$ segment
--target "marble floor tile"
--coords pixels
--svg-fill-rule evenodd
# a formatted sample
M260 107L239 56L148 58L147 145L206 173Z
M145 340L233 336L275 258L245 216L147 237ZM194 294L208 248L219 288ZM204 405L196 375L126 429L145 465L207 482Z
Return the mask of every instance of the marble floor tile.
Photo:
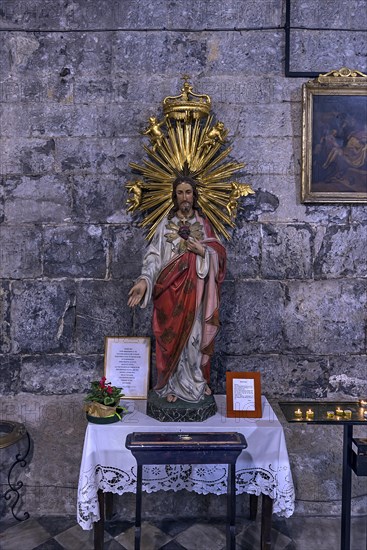
M176 540L173 540L171 541L162 547L161 548L160 550L188 550L179 544Z
M260 547L261 535L261 527L260 523L245 526L236 537L237 550L252 550ZM291 550L293 544L292 539L273 528L271 532L272 544L272 550ZM309 546L308 550L310 550Z
M311 540L316 550L332 550L340 548L340 541L341 525L340 518L335 517L331 518L322 517L295 518L288 518L286 522L289 534L294 542L297 550L310 550L310 546ZM367 550L367 540L366 535L367 525L367 516L358 518L354 517L351 521L351 550Z
M0 550L94 550L93 530L83 531L73 516L47 516L49 517L32 518L23 522L14 522L14 520L2 520L0 527ZM193 519L178 520L147 521L143 523L141 550L226 550L226 528L225 521L197 521ZM314 517L292 517L287 519L274 516L272 534L273 550L340 550L340 518ZM105 523L105 550L134 550L134 526L129 522L116 519ZM260 518L255 522L237 518L236 550L258 550L260 546ZM367 517L352 517L351 528L351 550L367 550Z
M291 532L292 536L295 541L298 550L305 550L307 545L309 546L309 541L313 540L313 542L319 550L328 550L331 548L340 548L340 522L339 518L300 518L299 521L292 521L291 526Z
M49 539L49 540L36 547L34 550L63 550L63 547L54 539Z
M54 537L57 542L66 550L94 550L94 537L93 530L84 530L77 524L63 532ZM112 539L111 535L105 532L104 542Z
M38 523L53 537L62 532L76 525L76 521L75 516L45 516L43 517L37 518Z
M113 539L109 541L104 543L104 550L126 550L126 548L124 547L119 543L115 540Z
M174 540L186 548L192 550L201 550L205 549L220 550L226 545L226 534L215 526L207 523L195 523L193 526L179 534Z
M132 522L115 519L112 520L107 522L106 520L105 525L105 531L106 531L114 538L121 534L122 533L130 529L135 525Z
M156 550L161 548L165 544L172 540L172 537L163 532L155 526L147 522L143 522L141 530L141 549L148 550ZM134 550L135 528L132 527L115 538L115 540L121 544L127 550Z
M29 519L10 527L0 534L0 548L3 548L7 550L32 550L49 539L51 538L50 534L40 525L36 519Z
M156 521L152 522L155 526L165 533L166 533L172 537L176 537L180 533L185 530L191 527L195 523L196 519L189 519L185 520L178 518L174 520L169 519L160 521Z

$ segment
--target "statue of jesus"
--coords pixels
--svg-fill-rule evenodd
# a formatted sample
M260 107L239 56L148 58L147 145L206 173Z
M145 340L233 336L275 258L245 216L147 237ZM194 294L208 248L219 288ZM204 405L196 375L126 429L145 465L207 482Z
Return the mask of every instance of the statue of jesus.
M219 328L219 307L220 287L225 275L226 259L225 249L215 234L211 224L201 211L198 204L197 182L189 176L178 176L172 184L172 195L173 207L167 216L160 222L144 257L141 275L129 292L128 305L133 308L139 304L144 308L152 297L154 306L153 317L153 330L156 341L156 355L157 383L154 389L159 396L172 403L179 399L187 402L197 403L212 393L209 386L210 374L210 357L214 351L214 340Z

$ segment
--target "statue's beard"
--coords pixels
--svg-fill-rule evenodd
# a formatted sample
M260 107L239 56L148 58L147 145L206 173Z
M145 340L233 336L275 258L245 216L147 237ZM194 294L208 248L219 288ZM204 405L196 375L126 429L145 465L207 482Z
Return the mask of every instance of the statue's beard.
M190 214L192 207L190 203L185 201L186 202L181 203L180 208L181 213L185 215Z

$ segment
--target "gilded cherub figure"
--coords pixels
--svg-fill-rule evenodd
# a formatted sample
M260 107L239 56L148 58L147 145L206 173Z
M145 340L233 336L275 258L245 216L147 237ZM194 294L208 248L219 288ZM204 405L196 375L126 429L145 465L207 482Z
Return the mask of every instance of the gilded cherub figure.
M132 193L132 197L128 197L127 202L128 207L127 209L128 213L129 211L134 212L139 206L141 201L143 181L139 180L132 182L128 182L126 185L127 190L128 188L129 193Z
M165 120L159 122L155 116L151 116L149 119L149 125L147 129L143 131L143 135L148 135L150 139L153 146L153 151L155 152L157 147L160 147L163 139L164 135L160 128L165 122Z
M232 219L236 217L238 204L237 203L238 199L243 196L246 196L250 194L255 194L250 185L244 184L237 182L231 182L232 191L231 191L228 204L227 205L227 209Z
M217 142L224 144L224 138L225 128L223 122L217 122L212 129L208 131L202 144L201 143L201 148L205 148L207 153Z

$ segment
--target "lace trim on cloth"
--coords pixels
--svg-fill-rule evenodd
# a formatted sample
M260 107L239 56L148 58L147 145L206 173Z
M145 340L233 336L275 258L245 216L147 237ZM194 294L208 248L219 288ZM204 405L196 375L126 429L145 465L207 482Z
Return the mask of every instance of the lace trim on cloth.
M169 490L178 491L184 489L201 494L225 494L227 490L227 466L223 465L157 465L143 467L143 491L150 493L160 490ZM136 492L136 469L135 465L129 472L118 468L98 465L93 469L84 473L79 483L78 502L78 521L84 530L93 529L93 522L100 520L97 492L99 488L104 492L109 492L122 495L127 492ZM253 468L236 470L236 494L248 493L257 495L264 494L273 499L273 512L281 516L289 517L293 514L295 497L293 483L288 478L289 469L285 467L276 469L269 465L269 469Z

